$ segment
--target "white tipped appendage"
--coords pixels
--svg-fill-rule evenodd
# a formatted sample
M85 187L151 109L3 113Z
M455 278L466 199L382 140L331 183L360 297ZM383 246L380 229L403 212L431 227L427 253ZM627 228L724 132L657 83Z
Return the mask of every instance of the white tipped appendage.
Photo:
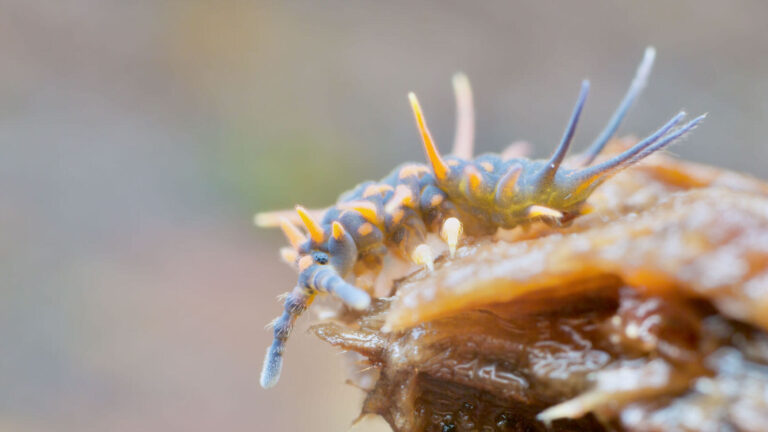
M446 243L449 249L450 257L453 258L455 254L459 240L463 232L463 225L457 218L452 217L445 220L441 229L441 237Z
M543 206L537 205L531 205L527 210L528 216L533 218L536 217L546 217L558 219L564 217L563 213L555 209Z
M434 255L432 249L426 244L421 244L414 249L411 255L411 257L414 263L425 266L429 272L434 271Z
M273 388L279 380L282 368L282 354L273 353L274 347L269 347L266 354L262 371L260 378L260 385L265 389Z

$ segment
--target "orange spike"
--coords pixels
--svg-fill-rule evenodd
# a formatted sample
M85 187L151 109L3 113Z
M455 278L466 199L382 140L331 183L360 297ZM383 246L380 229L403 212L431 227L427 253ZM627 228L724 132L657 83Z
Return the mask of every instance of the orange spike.
M425 122L422 110L414 93L409 93L409 98L419 130L421 134L427 159L431 164L436 177L439 180L445 179L448 173L449 168L439 153Z
M332 235L335 240L340 241L343 237L345 233L345 231L342 225L338 221L334 221L332 224Z
M318 222L314 219L304 207L297 205L296 207L296 211L301 219L307 230L310 236L313 241L319 243L324 240L324 233L321 227Z
M339 204L338 207L345 210L353 210L358 212L367 220L375 224L379 224L379 217L378 210L377 206L373 203L369 201L360 200L362 201L353 201Z
M282 218L279 223L281 228L288 240L291 245L294 249L298 249L306 240L306 238L302 232L295 226L291 222L284 218Z

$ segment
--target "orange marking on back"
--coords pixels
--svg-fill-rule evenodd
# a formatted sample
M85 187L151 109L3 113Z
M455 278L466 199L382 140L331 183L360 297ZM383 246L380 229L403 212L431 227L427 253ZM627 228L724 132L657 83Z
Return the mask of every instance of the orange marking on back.
M359 235L364 236L368 235L369 234L373 231L374 226L370 223L363 223L358 229L357 231Z
M373 203L369 201L355 201L343 203L339 204L338 207L345 210L352 210L357 212L361 214L364 218L370 222L378 224L379 220L378 210L377 206Z
M480 165L485 171L489 172L493 172L494 168L494 165L489 162L481 162Z
M384 184L373 184L375 185L370 185L365 189L363 193L363 197L366 198L377 195L382 195L388 192L393 190L392 186Z
M395 210L401 207L413 207L413 199L412 190L408 186L404 185L398 185L395 190L394 196L388 202L385 207L385 212L392 214Z
M477 169L477 168L472 165L467 165L464 172L468 177L470 189L473 191L476 191L482 183L483 179L482 175Z
M395 197L399 197L400 203L405 206L411 206L413 203L413 197L411 188L405 185L398 185L395 191Z
M392 215L392 219L395 224L399 224L402 219L403 218L405 213L403 209L399 207Z
M399 173L399 179L404 179L411 176L417 176L421 173L428 173L429 169L425 166L413 164L414 165L407 165L402 168Z

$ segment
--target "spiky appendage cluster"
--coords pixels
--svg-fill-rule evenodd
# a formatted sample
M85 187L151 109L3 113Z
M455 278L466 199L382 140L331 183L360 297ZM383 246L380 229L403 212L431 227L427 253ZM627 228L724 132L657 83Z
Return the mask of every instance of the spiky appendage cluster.
M510 228L539 219L551 224L564 224L583 212L586 200L597 187L611 176L670 144L695 127L705 116L699 117L681 125L685 115L682 111L654 133L620 155L596 165L589 166L614 135L632 103L645 85L655 57L654 48L648 48L627 93L603 132L571 168L563 165L588 93L589 83L584 81L575 107L559 145L548 160L532 160L491 155L472 158L474 118L468 81L462 74L453 79L457 105L457 131L452 156L443 157L435 145L415 95L409 96L429 165L405 163L379 182L366 182L341 196L337 204L325 210L312 212L297 206L295 216L282 212L258 214L255 221L261 226L281 226L292 247L282 251L283 258L299 270L298 285L286 296L284 312L274 323L274 340L267 353L261 378L262 387L270 387L276 384L280 374L285 343L297 318L312 302L318 293L332 293L354 309L366 309L371 301L367 292L347 282L360 263L369 269L379 267L383 257L391 251L403 258L432 270L435 254L425 241L428 233L439 232L453 256L463 231L472 236L492 234L499 228ZM299 222L306 228L306 234L295 226Z

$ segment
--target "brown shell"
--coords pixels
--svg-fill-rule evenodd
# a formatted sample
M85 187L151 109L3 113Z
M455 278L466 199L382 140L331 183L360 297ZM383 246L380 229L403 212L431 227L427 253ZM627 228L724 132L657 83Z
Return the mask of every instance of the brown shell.
M396 431L454 431L539 430L560 430L766 430L768 423L768 185L743 175L656 155L601 186L588 202L595 210L564 229L540 225L498 234L496 238L470 240L453 259L441 258L434 273L418 272L396 286L394 297L380 300L366 313L315 326L313 331L331 344L359 353L374 368L366 373L373 378L362 412L382 415ZM612 149L619 151L623 143L615 142Z

